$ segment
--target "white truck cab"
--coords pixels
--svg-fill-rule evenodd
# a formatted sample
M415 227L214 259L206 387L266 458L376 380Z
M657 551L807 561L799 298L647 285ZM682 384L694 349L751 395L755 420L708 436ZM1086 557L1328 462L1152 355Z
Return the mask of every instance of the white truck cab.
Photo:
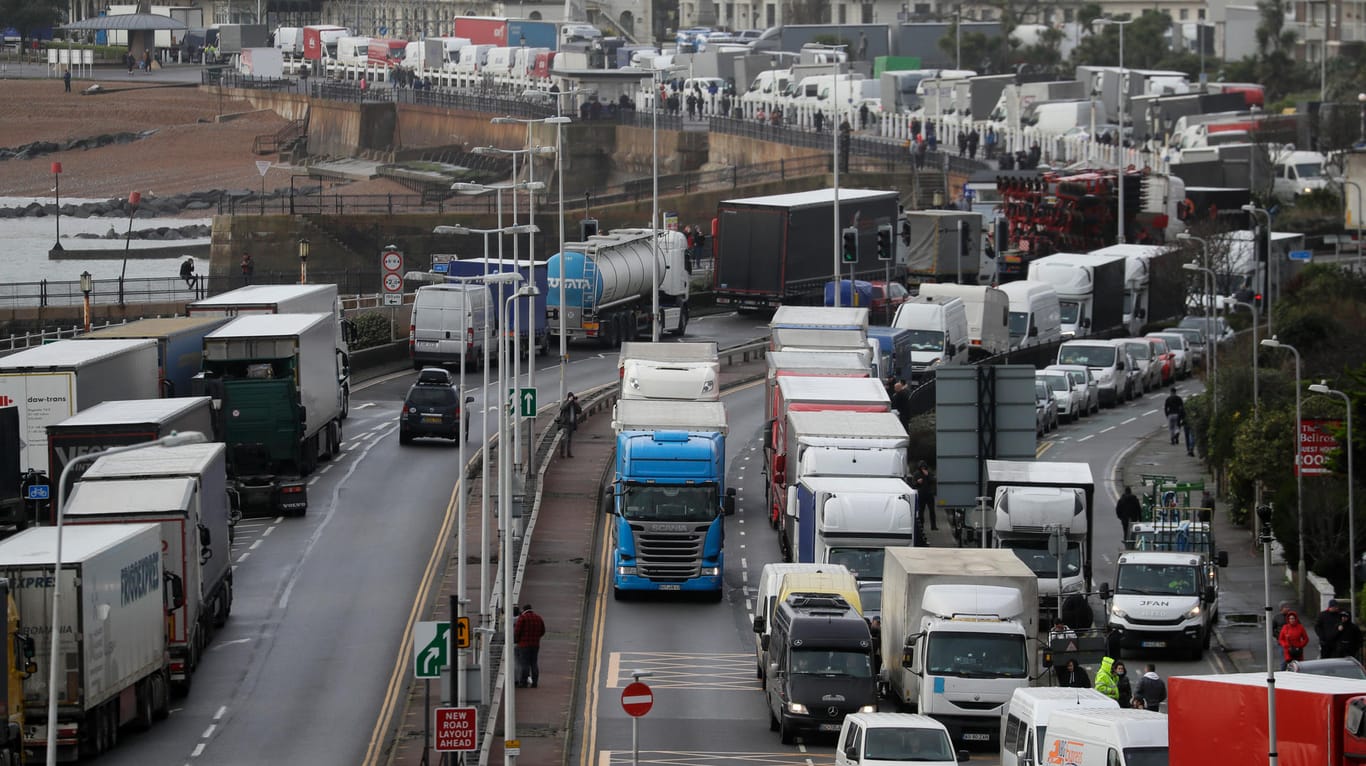
M912 761L925 766L952 766L969 758L966 750L955 753L946 727L928 716L899 713L856 713L846 716L835 750L835 766L892 766Z
M621 397L628 399L657 399L695 401L715 401L719 398L717 345L713 342L685 343L662 343L624 342L621 346L618 370L622 385Z
M1157 551L1129 551L1120 556L1113 595L1102 585L1102 598L1110 595L1109 625L1117 631L1122 649L1184 649L1197 660L1209 646L1218 608L1218 567L1227 565L1227 554L1221 552L1213 560L1199 552Z

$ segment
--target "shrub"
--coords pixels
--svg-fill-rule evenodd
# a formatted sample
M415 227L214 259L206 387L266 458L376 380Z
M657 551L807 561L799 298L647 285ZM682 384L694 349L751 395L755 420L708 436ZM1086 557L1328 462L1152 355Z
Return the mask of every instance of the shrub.
M356 338L352 350L360 350L386 344L392 341L390 317L381 312L367 312L355 316L352 320L356 333Z

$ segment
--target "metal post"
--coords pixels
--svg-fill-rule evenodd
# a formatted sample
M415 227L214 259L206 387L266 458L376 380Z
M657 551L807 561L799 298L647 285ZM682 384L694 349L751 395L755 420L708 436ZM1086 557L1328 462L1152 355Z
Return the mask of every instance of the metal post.
M500 561L503 581L502 612L504 637L503 658L504 690L504 740L516 739L515 694L515 683L508 682L515 673L512 608L514 568L513 564L514 546L509 492L510 478L506 427L508 419L507 404L504 398L506 387L506 335L500 331L498 404L499 414L498 473L500 486L498 499L500 526L502 532ZM500 312L505 326L509 304L515 301L515 294L504 301L500 286ZM512 766L515 762L515 756L504 753L504 766Z
M1334 396L1342 399L1346 408L1346 445L1342 448L1347 456L1348 492L1349 577L1349 592L1351 600L1350 611L1351 617L1355 621L1357 603L1356 567L1357 563L1355 541L1354 500L1354 475L1352 429L1352 402L1346 393L1328 387L1325 381L1318 384L1309 385L1309 390L1315 393Z
M660 69L652 79L654 108L652 112L652 164L651 261L652 296L651 307L651 340L658 343L660 338L659 317L659 271L658 267L659 253L659 190L658 186L659 170L658 127L658 115L660 107Z
M457 622L463 614L467 598L466 550L467 488L465 484L467 475L466 452L468 414L465 399L467 395L466 379L468 341L463 337L460 343L458 421L457 463L459 475L456 485L458 494L457 501L457 526L456 609L451 609L453 622ZM467 697L466 693L464 672L466 659L464 650L457 648L455 661L456 675L454 686L456 706L464 706Z
M1294 428L1295 438L1297 507L1296 511L1297 523L1297 597L1299 605L1303 608L1306 586L1306 574L1302 479L1303 472L1302 453L1303 436L1301 430L1302 417L1301 402L1301 363L1299 351L1291 346L1281 344L1291 350L1295 359L1295 402L1296 420Z
M833 252L834 274L833 306L838 308L841 304L841 292L839 282L841 278L840 264L841 260L841 244L842 240L839 197L839 152L840 130L838 92L840 68L837 54L834 63L833 91L834 95L834 116L832 130L833 218L833 237L834 247ZM851 281L851 297L855 287ZM858 264L853 264L851 270Z
M482 438L481 453L481 523L480 546L480 600L481 616L491 614L491 598L489 582L490 540L489 517L489 466L488 411L495 398L490 396L489 383L490 372L489 300L484 300L482 352L483 390L481 420ZM488 239L489 233L485 231L483 235L484 245L484 279L488 279L489 244ZM485 656L480 662L486 674L490 664ZM489 642L485 641L482 646L486 648Z
M1265 615L1264 634L1266 657L1268 733L1268 766L1277 766L1278 761L1276 723L1275 675L1275 659L1273 653L1273 644L1270 630L1272 619L1272 608L1270 584L1271 558L1271 544L1273 540L1270 522L1270 509L1261 520L1261 533L1260 540L1263 550L1264 588L1264 605ZM1259 511L1258 516L1263 516Z
M1124 46L1125 28L1128 22L1118 22L1120 27L1119 36L1119 97L1118 101L1119 111L1119 139L1117 147L1119 151L1118 174L1118 195L1117 244L1125 244L1125 186L1127 162L1127 153L1124 146L1125 108L1127 86L1124 67Z

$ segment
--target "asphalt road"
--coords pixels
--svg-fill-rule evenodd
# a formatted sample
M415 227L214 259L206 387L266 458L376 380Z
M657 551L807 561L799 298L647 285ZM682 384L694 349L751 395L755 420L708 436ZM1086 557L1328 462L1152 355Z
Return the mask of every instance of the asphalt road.
M395 420L414 373L403 371L357 386L344 430L344 455L320 468L310 482L310 510L304 518L249 518L240 523L233 552L236 603L227 625L216 636L195 676L190 696L174 701L170 719L144 734L129 734L100 761L112 766L142 764L358 763L367 749L399 647L454 489L456 452L451 444L434 441L399 447ZM568 390L581 390L614 379L618 355L584 345L571 347L565 382ZM725 348L762 335L758 322L729 315L693 319L687 340L713 340ZM554 403L559 388L558 360L554 355L537 360L541 406ZM467 377L467 389L474 397L470 451L483 442L481 372Z

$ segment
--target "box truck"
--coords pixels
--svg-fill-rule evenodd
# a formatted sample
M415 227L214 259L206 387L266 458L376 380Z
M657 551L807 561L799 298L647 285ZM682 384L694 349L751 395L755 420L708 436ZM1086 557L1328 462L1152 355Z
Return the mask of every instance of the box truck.
M185 597L181 606L166 611L166 637L170 658L170 678L173 688L188 694L192 676L216 629L226 623L233 603L233 576L230 550L234 517L226 487L226 449L222 443L202 443L158 449L140 450L104 456L96 460L72 491L64 514L67 525L150 523L158 526L161 541L162 565L167 577L179 580Z
M29 716L25 746L30 763L41 760L50 736L54 736L58 760L65 762L97 756L116 744L118 730L129 723L145 729L168 715L170 701L165 622L167 608L179 608L185 596L180 583L163 577L161 536L156 524L114 524L32 528L0 542L0 574L13 584L19 614L34 643L37 670L23 682L27 710L46 710L50 693L57 693L57 732L50 732L45 719ZM53 587L60 589L58 678L63 680L54 691L50 686ZM60 571L54 573L58 533L63 535Z
M621 397L625 399L655 399L697 401L715 401L719 399L719 365L716 342L666 343L625 342L621 347L618 370L622 385Z
M199 317L172 317L140 319L120 325L114 325L77 336L76 340L97 339L151 339L157 342L158 364L162 395L168 397L189 395L192 378L201 370L203 337L229 320L227 316L203 316Z
M113 400L96 405L47 428L49 463L56 477L75 457L103 452L112 447L151 441L178 432L199 432L209 439L214 437L211 401L208 397L187 397L176 399ZM88 467L87 463L85 469L75 469L67 479L74 484Z

